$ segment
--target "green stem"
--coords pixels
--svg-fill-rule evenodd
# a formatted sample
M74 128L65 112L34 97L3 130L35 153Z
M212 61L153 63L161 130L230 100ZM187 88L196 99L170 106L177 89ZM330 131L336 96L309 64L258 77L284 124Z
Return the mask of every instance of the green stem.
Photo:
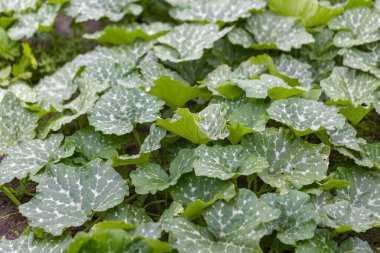
M163 203L166 201L164 200L155 200L151 202L150 202L144 206L144 209L150 206L151 205Z
M136 194L134 194L132 195L125 200L126 203L130 203L132 201L137 198L138 195Z
M139 150L142 144L142 141L141 140L138 132L137 132L134 128L133 133L137 146Z
M84 229L83 232L88 232L94 225L98 223L102 220L103 220L106 215L106 214L107 213L103 212Z
M257 193L258 197L259 196L263 193L268 189L268 185L267 184L263 184Z
M8 188L3 185L4 186L0 186L0 188L5 195L18 207L22 204L21 203L12 193Z

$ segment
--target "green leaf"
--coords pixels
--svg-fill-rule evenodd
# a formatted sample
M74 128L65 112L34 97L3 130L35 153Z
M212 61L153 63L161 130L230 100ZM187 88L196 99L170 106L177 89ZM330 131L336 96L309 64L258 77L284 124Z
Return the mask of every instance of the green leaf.
M128 204L123 203L108 211L106 217L105 215L104 221L122 221L128 224L138 225L144 223L150 222L153 220L145 213L145 209L141 208Z
M250 34L248 36L252 36L253 42L250 46L259 49L278 49L284 51L289 51L293 48L299 49L304 44L309 44L314 42L313 36L307 32L305 28L300 24L296 22L294 18L281 16L268 12L259 14L255 14L248 18L245 28ZM246 47L243 43L237 41L233 44L240 44Z
M148 93L154 95L165 102L168 105L173 108L181 107L190 100L207 94L205 90L196 86L190 86L166 76L162 76L157 80L155 81L155 85L151 87Z
M363 232L379 224L380 218L379 208L380 204L380 200L378 197L380 175L376 172L369 171L363 168L358 167L344 168L340 167L334 175L341 179L352 183L352 185L334 192L335 197L333 203L326 203L320 211L322 219L324 225L338 229L351 229L358 232Z
M36 8L37 0L17 0L11 1L5 0L1 0L0 3L0 12L6 12L15 11L19 12L24 11L28 9L34 9Z
M288 85L280 78L271 75L263 74L257 79L249 79L245 80L239 79L232 79L232 82L238 84L236 85L246 92L246 96L250 98L264 99L268 96L272 99L283 99L303 92L306 90L302 87L292 87Z
M154 51L157 57L164 61L169 61L177 63L180 62L194 60L201 58L205 49L212 48L214 42L221 38L229 32L232 28L224 28L221 32L216 24L208 24L204 25L198 24L183 24L173 28L169 33L157 39L157 40L161 45L154 46Z
M39 227L54 235L60 235L64 228L72 226L80 226L85 222L92 211L101 212L113 207L121 203L128 192L128 188L121 176L113 170L109 163L97 159L92 161L83 167L73 167L62 164L53 164L48 166L45 173L33 177L33 180L39 183L36 196L28 202L19 207L20 212L29 219L29 224L34 227Z
M18 43L14 41L11 40L8 36L6 32L3 28L0 28L0 56L1 56L6 59L10 60L14 60L16 58L15 57L19 56L20 52L20 48Z
M343 64L348 67L361 70L365 72L369 72L379 78L380 76L380 72L378 68L380 62L379 57L380 59L380 48L376 42L372 47L368 47L369 51L363 51L359 49L355 48L345 49L340 49L339 54L343 56Z
M306 241L303 241L297 244L295 253L311 253L309 252L318 253L336 253L334 252L343 253L349 253L353 252L362 253L369 253L373 252L367 242L362 240L357 237L351 237L341 243L339 247L337 243L333 239L332 235L328 230L324 229L317 229L313 238Z
M157 126L154 124L153 123L150 127L149 135L145 138L143 143L140 148L140 152L149 152L157 150L161 147L161 140L165 137L166 133L165 129L164 129L161 127Z
M263 0L239 0L235 1L231 0L224 0L216 2L217 1L198 0L189 2L185 1L166 0L174 7L170 9L170 15L175 19L185 21L208 21L213 23L220 22L231 22L236 21L240 18L245 18L249 17L251 11L256 11L264 9L267 3Z
M111 134L122 135L131 132L133 129L133 123L141 123L152 122L159 116L159 112L162 108L163 102L139 89L135 88L129 89L122 87L112 87L109 91L102 96L96 103L94 107L89 110L89 119L90 125L94 126L96 130L101 131L106 134Z
M69 236L55 237L56 238L50 237L45 237L41 239L34 236L34 233L29 233L29 235L23 235L18 238L14 240L10 240L0 239L0 252L15 253L27 252L30 253L61 253L67 245L69 240Z
M38 114L30 111L22 107L21 102L17 99L13 93L7 92L4 96L0 103L0 154L4 153L5 149L19 142L33 139L35 136L35 130L37 126Z
M89 161L97 157L107 158L111 158L118 155L117 149L127 142L127 141L114 135L105 135L101 133L96 131L91 127L87 127L77 131L72 135L67 138L66 140L74 144L77 150L82 153Z
M138 0L118 0L111 2L107 2L100 0L92 0L88 1L78 0L71 0L69 4L65 9L66 14L70 16L74 17L76 22L82 22L90 20L98 20L105 16L114 22L121 20L126 14L130 13L134 15L139 15L142 11L142 7L138 5L134 4Z
M259 239L271 231L265 227L265 223L267 223L279 216L278 210L271 208L262 201L257 198L254 193L241 188L237 197L229 202L219 201L204 212L204 218L208 226L204 227L196 225L185 219L181 218L166 220L163 226L165 230L169 232L169 242L181 252L239 252L243 253L248 252L262 252L259 246Z
M276 230L277 230L277 238L282 242L286 244L295 245L297 241L308 239L313 237L317 225L315 221L317 217L317 212L315 211L308 195L302 192L291 190L286 194L282 195L278 193L269 193L262 195L260 199L264 201L273 208L280 209L281 211L281 216L272 222L269 226Z
M298 98L290 98L283 100L278 100L273 102L267 111L270 119L283 123L291 127L298 132L299 136L306 133L315 132L325 129L332 130L343 127L345 123L345 119L343 115L338 114L338 110L336 107L326 106L324 103L316 101Z
M342 146L353 150L360 151L361 151L361 149L360 144L364 144L366 143L364 139L360 138L356 138L357 132L349 123L346 123L343 128L338 129L334 130L327 130L327 134L329 135L331 139L331 143L335 146Z
M365 7L360 7L345 11L342 15L334 17L331 19L328 25L331 30L336 30L338 31L334 37L333 42L335 46L340 47L349 48L355 46L377 41L380 39L380 31L378 30L380 26L379 20L380 18L380 14L376 11L372 9Z
M235 195L235 189L233 183L229 181L222 181L218 179L210 178L206 177L198 176L192 173L187 173L181 177L178 181L176 185L172 186L169 190L174 200L175 201L184 205L188 205L188 207L193 204L194 201L200 200L205 206L209 206L214 203L218 199L223 199L228 200L232 199Z
M367 73L361 72L344 67L335 67L329 78L321 81L321 86L325 93L329 97L334 101L342 101L351 103L355 107L364 104L370 106L373 100L373 96L372 94L380 85L380 81L375 77Z
M172 119L157 119L156 124L163 127L167 130L174 133L195 143L206 143L212 140L225 139L229 134L228 129L227 129L225 116L226 116L228 108L227 104L221 103L223 104L212 104L208 106L200 112L196 114L191 112L186 108L178 108Z
M269 167L267 161L261 157L254 157L243 153L243 147L239 145L232 145L224 147L217 145L210 147L203 145L198 146L195 150L196 159L194 162L194 168L196 176L205 176L225 180L242 175L247 176L256 173L261 172Z
M6 150L4 159L0 164L0 185L11 182L15 178L22 179L29 175L33 176L46 165L57 162L63 158L70 157L74 152L74 147L66 145L67 146L60 146L63 139L62 135L59 134L50 136L47 140L41 140L35 139L21 142L12 146Z
M258 173L261 179L272 186L284 190L290 188L294 188L298 189L305 185L311 184L315 181L320 181L326 177L328 166L329 148L323 144L311 144L297 137L289 131L281 128L278 130L269 128L265 131L260 133L253 133L242 140L242 145L247 152L253 156L265 157L271 167Z
M187 149L183 149L179 151L176 157L170 164L169 170L170 176L162 169L160 165L156 164L149 163L142 166L138 166L137 170L131 172L130 175L133 185L135 185L135 191L139 194L145 194L150 193L154 194L158 191L164 190L168 188L172 185L175 185L183 173L191 172L193 163L194 151Z
M303 0L299 1L295 0L286 1L286 2L279 0L269 0L269 6L270 10L277 14L285 16L289 16L299 18L306 27L326 24L330 19L332 17L338 15L344 11L341 5L330 6L332 5L327 2L320 2L317 0Z
M13 40L19 40L23 38L30 38L39 28L50 27L54 23L55 19L58 14L60 6L58 5L43 4L38 10L37 12L19 13L14 14L16 21L8 30L9 37Z
M93 39L102 44L108 43L116 45L129 44L134 43L137 39L150 40L155 39L163 35L168 32L172 27L166 23L156 22L149 24L141 24L135 23L130 25L120 26L107 26L101 31L90 34L85 34L83 37L87 39Z

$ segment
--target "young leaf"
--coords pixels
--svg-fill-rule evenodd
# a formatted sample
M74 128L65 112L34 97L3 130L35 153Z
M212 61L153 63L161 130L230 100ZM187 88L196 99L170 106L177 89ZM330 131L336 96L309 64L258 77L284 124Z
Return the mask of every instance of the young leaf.
M276 129L269 128L265 131L260 133L253 133L242 140L242 145L248 153L254 156L265 157L271 167L258 173L261 179L272 186L284 190L288 188L294 188L298 189L305 185L307 185L325 178L328 166L329 148L322 144L313 144L306 142L292 134L289 130L285 130L281 128L278 132Z
M35 130L37 126L38 114L30 111L22 107L21 102L17 99L13 93L7 92L4 96L0 103L0 154L4 153L5 149L16 143L33 139L35 136Z
M345 119L343 115L338 114L338 108L326 106L324 103L306 99L296 98L289 98L284 100L278 100L273 102L267 111L270 119L283 123L291 127L298 132L299 136L306 133L315 132L325 129L332 130L343 127L345 123Z
M6 150L4 159L0 164L0 185L11 182L15 178L22 179L28 175L33 176L46 165L57 162L63 158L70 157L74 152L74 147L66 145L67 146L60 146L63 139L63 135L59 134L50 136L47 140L40 140L36 139L22 142L12 146Z
M154 51L157 57L164 61L178 62L194 60L201 58L203 54L204 49L212 48L214 42L228 33L233 28L226 28L220 31L217 25L211 24L202 25L193 23L194 24L183 24L175 27L167 34L157 39L157 40L161 45L154 46Z
M196 114L192 113L186 108L178 108L175 114L172 119L157 119L156 124L163 127L167 130L172 132L195 143L206 143L211 140L215 140L222 139L226 138L229 134L226 124L226 120L225 117L227 113L228 107L226 104L222 103L223 104L212 104L208 106L203 110Z
M121 203L128 192L127 186L121 176L113 170L109 163L104 162L99 159L95 159L83 167L73 167L62 164L53 164L48 166L45 173L33 177L33 180L39 183L37 187L37 194L33 199L19 207L20 212L29 219L29 224L34 227L39 227L54 235L60 235L64 228L72 226L80 226L85 222L92 211L101 212L113 207Z
M113 87L99 99L93 108L89 112L89 119L90 125L94 126L96 130L101 131L106 134L111 134L122 135L131 132L133 129L133 123L145 123L154 121L159 115L159 111L161 110L164 103L153 96L148 94L141 90L136 88L129 89L122 87Z
M137 207L133 205L123 203L108 211L106 217L105 215L104 221L122 221L128 224L138 225L143 223L152 222L152 219L146 214L144 209L142 208Z

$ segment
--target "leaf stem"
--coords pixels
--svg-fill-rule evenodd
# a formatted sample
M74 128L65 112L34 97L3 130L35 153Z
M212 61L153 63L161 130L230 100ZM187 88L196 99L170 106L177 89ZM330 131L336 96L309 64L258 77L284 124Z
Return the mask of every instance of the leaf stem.
M87 226L83 231L83 232L87 232L96 224L105 218L106 214L104 211L103 213L99 213L101 214Z
M0 188L5 195L18 207L22 204L21 203L13 194L8 188L3 185L4 186L0 186Z
M151 205L158 204L166 202L166 200L155 200L150 202L144 206L144 209L150 206Z
M142 145L142 141L141 140L138 132L134 129L133 131L133 135L135 139L138 149L140 149L141 145Z

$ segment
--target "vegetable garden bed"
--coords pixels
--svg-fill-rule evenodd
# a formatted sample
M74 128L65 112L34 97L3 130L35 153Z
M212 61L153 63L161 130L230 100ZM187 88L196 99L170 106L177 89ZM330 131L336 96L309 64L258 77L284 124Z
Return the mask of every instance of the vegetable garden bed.
M273 252L320 253L379 252L380 238L380 1L362 0L107 0L0 0L0 239L0 252L32 253L119 252Z

